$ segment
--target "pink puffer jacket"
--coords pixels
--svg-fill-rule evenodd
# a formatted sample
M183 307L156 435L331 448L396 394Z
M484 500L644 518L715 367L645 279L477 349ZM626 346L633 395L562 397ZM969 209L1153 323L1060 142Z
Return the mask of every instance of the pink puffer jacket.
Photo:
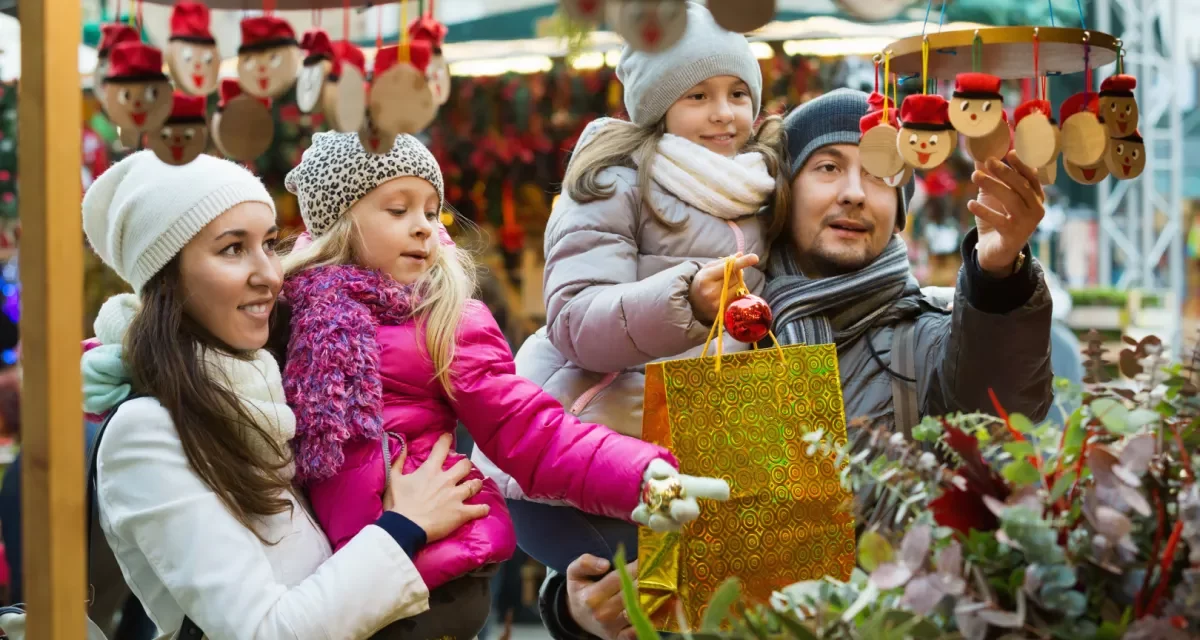
M381 515L389 459L406 449L405 473L414 470L426 459L437 438L461 421L487 456L515 478L527 495L567 501L585 511L627 520L637 504L642 475L653 458L675 459L661 448L616 433L600 425L579 422L540 387L515 374L511 350L487 308L476 300L468 303L458 331L451 400L438 382L422 336L410 314L410 290L381 273L351 266L330 266L310 269L287 279L283 297L292 307L291 332L283 384L298 421L294 446L298 479L307 489L317 518L336 550ZM485 479L483 491L470 502L490 506L490 515L467 524L444 539L424 547L414 562L430 589L481 567L509 559L515 548L515 537L504 499L495 483ZM451 455L447 468L463 457ZM476 468L469 477L484 479Z

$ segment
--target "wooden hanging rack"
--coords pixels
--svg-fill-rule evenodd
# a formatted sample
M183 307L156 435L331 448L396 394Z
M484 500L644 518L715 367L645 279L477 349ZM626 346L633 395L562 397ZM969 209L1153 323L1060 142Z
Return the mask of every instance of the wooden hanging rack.
M900 75L920 75L922 68L921 52L923 39L928 38L930 50L928 74L930 78L953 79L957 74L972 71L972 46L977 33L983 38L982 71L1004 79L1028 78L1033 65L1033 42L1036 34L1040 49L1039 66L1044 72L1053 75L1084 72L1085 49L1090 48L1088 58L1093 69L1112 63L1116 60L1119 42L1113 35L1097 31L1076 28L1023 26L1019 27L992 27L975 30L955 30L905 38L889 44L884 51L891 51L891 69Z

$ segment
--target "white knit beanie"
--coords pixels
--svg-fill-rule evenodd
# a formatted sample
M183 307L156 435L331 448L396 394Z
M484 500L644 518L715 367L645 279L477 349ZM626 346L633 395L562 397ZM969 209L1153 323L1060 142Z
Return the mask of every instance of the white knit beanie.
M152 151L144 150L133 154L109 168L87 189L82 205L84 230L89 243L102 260L137 291L172 259L210 222L233 207L244 202L262 202L274 209L274 202L259 178L237 164L205 154L182 166L171 166L159 160Z

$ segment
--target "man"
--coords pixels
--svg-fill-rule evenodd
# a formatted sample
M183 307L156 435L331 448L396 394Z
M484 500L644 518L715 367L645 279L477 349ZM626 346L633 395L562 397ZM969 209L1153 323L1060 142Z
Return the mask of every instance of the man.
M963 262L951 308L922 294L911 270L901 235L912 187L892 188L863 170L859 158L860 118L868 112L867 94L843 88L794 109L785 121L793 189L791 220L769 257L766 297L774 312L776 337L784 344L836 343L847 419L864 418L889 421L905 433L923 416L960 411L994 412L989 388L1006 410L1041 420L1052 403L1052 377L1049 355L1052 303L1041 269L1032 259L1028 243L1044 213L1042 189L1035 172L1010 153L1004 162L993 160L977 167L971 179L980 192L967 206L976 217L976 228L967 234L961 248ZM586 555L572 563L565 576L550 576L543 586L542 612L548 628L556 638L632 638L614 575L605 576L609 563Z

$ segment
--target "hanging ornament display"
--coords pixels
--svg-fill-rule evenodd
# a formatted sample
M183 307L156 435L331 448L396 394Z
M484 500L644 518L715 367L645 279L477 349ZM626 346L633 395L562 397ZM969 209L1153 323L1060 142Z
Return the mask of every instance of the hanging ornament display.
M1105 127L1098 118L1099 101L1097 94L1085 91L1072 95L1060 105L1059 118L1061 122L1062 154L1064 160L1078 166L1093 166L1102 160L1109 143Z
M388 154L395 142L395 136L389 137L384 134L375 126L369 113L366 113L363 118L362 125L358 132L358 136L361 144L368 152L378 155Z
M1014 113L1015 128L1014 141L1014 149L1020 161L1032 168L1042 168L1056 159L1059 149L1059 129L1050 120L1051 106L1048 100L1035 99L1026 102L1019 106Z
M1012 148L1012 129L1006 112L1001 107L999 110L1000 122L989 134L981 137L967 137L965 142L967 151L974 161L982 163L991 158L1003 158ZM951 114L954 112L952 105Z
M895 86L891 79L890 70L890 59L885 58L883 66L884 94L879 94L879 57L875 61L875 90L868 97L868 113L860 119L860 157L863 168L876 177L888 182L900 180L908 168L897 147L898 123L894 102L887 97L888 88Z
M989 136L1002 124L1003 114L1003 98L1000 92L1001 78L988 74L973 72L960 74L955 78L955 89L949 104L949 119L955 130L969 138L983 138Z
M93 75L93 82L92 91L103 109L107 110L107 96L104 90L104 82L109 70L111 52L116 45L127 42L140 43L140 37L136 29L131 25L120 23L109 23L101 26L101 39L97 53L97 62Z
M1124 137L1136 131L1139 123L1139 111L1134 94L1137 84L1135 76L1119 73L1105 79L1102 83L1099 95L1099 117L1107 129L1109 137L1114 138Z
M428 42L432 53L431 58L426 68L426 78L436 106L440 107L449 100L451 87L451 78L448 64L445 59L442 48L448 29L445 25L433 18L433 6L431 1L428 13L423 14L409 26L409 37L412 42Z
M321 109L334 130L346 133L357 132L362 129L366 112L367 92L365 65L365 57L360 49L348 41L343 40L333 43L333 60L330 73L322 87Z
M574 21L596 25L602 23L605 4L604 0L560 0L560 5L567 16Z
M301 52L293 30L287 21L272 15L243 18L241 22L242 42L238 50L238 79L243 91L251 96L263 98L277 98L287 92L295 82L301 62Z
M270 99L251 96L243 93L239 79L226 78L221 81L219 109L212 117L211 130L214 141L220 150L228 157L246 163L252 162L269 149L274 136L274 120L270 108Z
M180 166L191 162L206 149L208 140L208 130L206 120L206 100L204 96L190 95L177 90L173 95L173 102L169 117L157 133L147 134L148 146L163 163Z
M674 45L683 35L686 30L689 17L686 2L682 0L607 0L605 4L608 25L634 50L652 53L664 51Z
M1136 178L1143 172L1146 162L1144 143L1140 133L1136 132L1120 138L1114 138L1109 141L1107 152L1104 160L1109 173L1118 180L1126 180Z
M776 10L776 0L731 0L721 1L710 2L707 6L717 24L729 31L739 33L747 33L763 27L774 18Z
M946 161L955 148L957 135L949 121L949 104L944 97L934 94L918 94L906 97L902 104L900 117L902 124L896 141L899 152L909 166L924 169L931 169L940 165Z
M112 121L123 129L139 132L157 131L169 115L172 104L172 89L168 78L163 72L162 51L139 41L121 43L114 47L110 55L110 67L104 83L106 111Z
M326 79L331 73L334 55L331 41L327 33L321 29L315 29L305 32L301 42L301 47L305 55L296 83L296 100L298 108L305 113L313 113L321 108L321 98Z
M433 121L438 111L424 73L432 54L429 42L414 42L379 49L375 59L373 77L369 91L368 108L375 127L386 136L394 137L403 133L413 134L421 131Z
M170 36L166 52L167 64L176 88L190 95L209 95L217 89L221 59L216 42L210 31L210 16L208 6L199 2L182 0L173 7L170 20Z

